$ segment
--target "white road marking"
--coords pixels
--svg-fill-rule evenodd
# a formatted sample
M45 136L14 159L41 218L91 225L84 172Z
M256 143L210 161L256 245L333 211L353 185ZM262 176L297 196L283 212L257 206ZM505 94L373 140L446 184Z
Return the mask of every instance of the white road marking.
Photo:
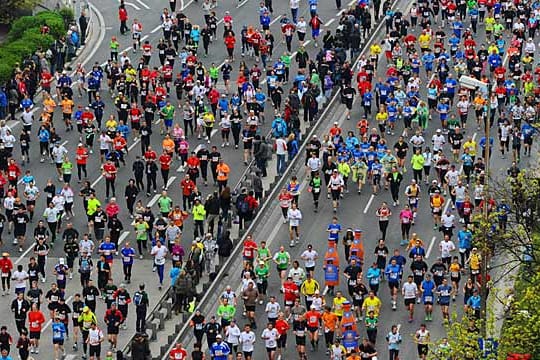
M275 19L270 22L270 25L272 25L281 19L283 15L279 15L279 16L275 18Z
M183 10L193 3L195 1L193 0L188 1L185 5L183 2L183 0L180 2L183 4L181 8L181 10Z
M147 205L150 207L152 207L157 201L161 195L162 194L156 194L148 203Z
M246 4L248 1L249 0L244 0L240 2L237 6L237 8L239 8Z
M128 2L124 2L124 4L132 7L136 10L138 11L141 10L138 6L132 3Z
M375 197L375 195L373 194L371 194L370 199L369 199L363 212L365 214L367 213L372 202Z
M437 236L433 236L432 238L425 257L426 259L429 258L431 252L435 243L436 237Z
M33 248L33 245L30 246L30 247L25 250L15 262L15 265L18 265L25 257Z
M140 137L138 138L128 147L128 151L131 151L140 141Z
M312 41L313 40L308 40L304 42L303 46L305 47L311 43ZM296 56L297 52L296 50L295 53L294 51L291 55L291 58L294 58Z
M151 32L152 34L160 30L161 28L162 30L162 25L159 25L155 27Z
M141 0L136 0L141 6L148 10L149 9L151 8Z
M167 186L165 187L169 188L176 179L176 176L173 176L169 178L167 184Z
M120 245L127 237L130 233L130 231L124 231L120 236L118 241L118 245Z
M99 181L103 178L103 177L102 173L91 185L92 188L94 188Z
M328 22L327 22L323 25L325 26L330 26L335 20L335 18L330 19Z

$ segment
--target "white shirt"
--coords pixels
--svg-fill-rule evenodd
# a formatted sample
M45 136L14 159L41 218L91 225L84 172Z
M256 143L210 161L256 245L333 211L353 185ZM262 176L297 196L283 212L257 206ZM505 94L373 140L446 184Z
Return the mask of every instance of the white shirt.
M79 243L80 252L82 253L86 251L89 254L91 254L93 247L94 249L94 244L92 240L88 239L89 240L82 239L81 240Z
M49 207L45 209L43 215L46 219L46 221L50 223L54 223L58 221L58 210L54 207L52 208Z
M270 319L277 319L278 317L278 315L281 309L280 305L276 302L272 303L273 302L268 302L266 305L265 312L267 313L267 317Z
M167 247L163 246L163 245L159 247L157 245L152 248L151 253L154 257L155 264L160 265L164 265L165 263L165 258L168 252L168 251Z
M315 157L312 157L308 159L307 164L311 171L318 171L321 167L321 161L319 158Z
M458 184L460 174L458 170L450 170L446 173L445 177L449 186L453 186L451 187L457 186L457 182Z
M451 256L450 252L455 250L455 246L453 242L451 241L442 241L440 244L441 257L444 258L452 257Z
M89 343L90 345L95 346L100 344L100 340L102 340L104 336L102 331L98 328L97 327L94 329L89 329L89 336L88 334Z
M281 138L277 138L275 142L276 150L276 154L279 155L286 155L287 153L287 144L285 140Z
M28 273L24 270L22 271L15 271L12 276L12 280L14 280L15 284L15 288L18 289L25 288L26 286L26 281L29 277Z
M453 214L447 215L448 214L443 214L441 218L441 222L443 227L451 228L454 225L455 217Z
M230 326L227 328L226 335L226 342L231 344L234 345L238 345L240 341L240 338L241 332L238 326L234 325L236 326Z
M317 259L318 255L318 253L314 250L306 250L301 254L301 258L305 261L305 267L309 268L310 267L314 267L315 265L315 260Z
M254 345L256 338L255 334L252 331L246 332L245 331L240 334L240 342L242 346L242 351L245 352L253 352L254 348Z
M300 210L299 209L295 209L289 208L287 212L287 217L289 221L290 226L299 226L300 222L300 221L302 218L302 214Z
M61 194L63 198L64 197L66 203L73 203L74 201L74 194L72 189L68 187L69 188L64 188L61 190Z
M297 0L290 0L290 9L298 9L299 7L299 2L301 1Z
M442 135L433 135L432 139L433 147L433 151L437 151L442 150L443 146L444 145L446 141L444 136Z
M275 328L271 329L265 328L262 333L262 338L265 339L265 347L268 348L276 348L277 344L278 334L277 330Z
M53 158L56 163L62 163L64 158L64 155L68 153L67 149L63 146L54 146L51 153Z
M408 299L415 298L418 291L418 287L417 287L416 283L412 282L413 283L405 282L403 285L402 290L402 294L403 292L404 299Z

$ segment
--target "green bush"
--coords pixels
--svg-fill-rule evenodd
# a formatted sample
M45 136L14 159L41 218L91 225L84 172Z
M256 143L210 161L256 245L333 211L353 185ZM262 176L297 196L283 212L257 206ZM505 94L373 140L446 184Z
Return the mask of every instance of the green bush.
M8 35L8 41L0 46L0 85L9 80L17 63L21 64L23 59L33 54L36 50L40 49L44 50L48 48L53 44L55 39L59 38L65 35L69 23L73 18L73 12L69 9L62 9L58 12L48 11L41 12L33 16L28 16L20 17L12 23L10 31ZM41 27L46 24L50 29L49 35L41 35Z
M63 19L65 28L67 28L69 25L74 19L74 13L72 9L67 7L64 7L59 10L58 9L58 13L62 18Z
M22 38L25 42L33 44L34 49L41 49L44 51L50 47L54 42L54 37L51 35L42 35L39 29L29 29L25 31Z
M64 24L64 20L61 14L55 12L45 11L39 13L34 16L24 16L14 21L9 32L8 37L10 41L15 41L21 38L24 32L33 28L40 30L42 26L46 24L50 29L50 34L55 38L65 35L68 26Z

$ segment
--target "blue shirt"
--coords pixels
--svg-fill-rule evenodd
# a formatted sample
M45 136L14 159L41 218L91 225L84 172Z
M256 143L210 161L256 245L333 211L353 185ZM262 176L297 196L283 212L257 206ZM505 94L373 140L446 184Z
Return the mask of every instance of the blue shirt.
M467 301L467 305L471 307L471 308L475 310L479 310L481 307L481 297L478 295L472 295Z
M217 343L217 342L213 343L210 350L211 354L212 355L214 360L227 360L230 349L227 343L226 343L222 341L221 343Z
M64 323L58 322L53 322L52 325L53 340L63 340L65 339L66 329Z
M388 264L385 270L385 274L387 275L388 279L388 281L394 283L399 281L400 271L401 273L401 268L398 264L392 265L393 264Z
M115 244L111 242L107 243L108 242L104 242L99 246L99 250L101 250L105 256L106 260L112 260L113 258L113 252L116 251L116 246Z
M121 249L121 252L123 264L130 265L128 264L133 264L133 260L135 255L136 254L134 249L132 248L125 248L125 247Z
M450 301L450 297L452 290L452 286L448 285L440 285L437 287L437 291L439 296L439 303L443 305L448 305Z
M461 249L471 249L472 247L472 232L468 230L460 230L457 235L458 239L458 247Z
M337 242L339 238L339 232L340 232L342 228L340 224L336 224L332 223L328 225L327 229L329 232L328 236L328 240L336 241Z

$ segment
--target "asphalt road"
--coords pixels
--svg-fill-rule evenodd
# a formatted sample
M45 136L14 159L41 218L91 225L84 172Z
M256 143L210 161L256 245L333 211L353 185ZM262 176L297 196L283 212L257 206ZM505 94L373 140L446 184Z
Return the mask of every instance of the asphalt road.
M113 34L119 38L122 50L126 49L133 62L137 59L131 51L131 37L119 35L117 13L117 4L99 0L92 3L92 7L98 10L104 21L105 31L104 41L95 45L96 51L92 51L90 58L81 58L87 70L95 63L103 63L109 56L108 42ZM143 39L148 39L155 46L161 36L160 19L161 9L168 6L168 2L162 0L153 2L139 0L127 3L131 20L136 17L144 24ZM132 176L130 164L140 152L140 144L130 139L128 143L130 152L126 157L128 167L121 167L118 174L116 196L123 207L119 217L124 226L124 231L120 238L121 242L134 239L134 232L130 224L123 198L124 186ZM57 179L54 166L46 162L40 163L37 137L35 135L38 126L36 122L33 127L33 134L30 155L31 162L23 170L29 169L37 180L36 184L41 191L50 177L58 188L62 185ZM239 34L242 24L250 24L257 15L258 3L254 1L244 1L239 8L235 1L221 2L216 10L218 17L222 16L225 10L229 10L234 20L234 31ZM148 284L152 301L157 301L158 296L155 274L151 273L151 260L147 255L144 260L136 260L137 273L128 289L132 294L140 281ZM105 184L101 174L97 147L94 147L94 154L88 162L89 181L96 190L100 200L105 204ZM240 179L245 167L242 163L242 151L230 148L220 149L222 156L232 169L229 184L234 186ZM14 263L26 266L29 257L34 255L32 249L34 241L27 240L22 253L18 253L16 246L11 245L12 238L5 231L3 235L4 243L0 250L10 252ZM73 154L79 141L77 132L66 132L61 121L61 112L58 107L55 112L55 122L62 143L70 153L71 159L75 160ZM183 173L176 172L180 164L175 160L171 169L171 177L169 181L169 195L175 203L179 203L181 192L177 189ZM221 64L225 56L224 46L220 40L217 44L212 44L209 56L201 59L207 67L212 63ZM328 26L336 25L338 12L331 3L320 3L318 12ZM74 208L76 217L70 220L81 234L87 232L86 219L83 215L82 199L76 198ZM183 4L185 14L196 23L203 24L203 12L199 4L190 1ZM286 13L290 16L287 2L275 2L274 7L274 20L271 28L277 39L279 34L279 20L278 15ZM46 345L42 347L39 358L52 358L51 334L45 328L43 340ZM63 253L61 242L51 249L48 269L49 279L52 279L52 266ZM134 332L134 317L130 317L128 329L121 332L118 344L121 348ZM113 101L104 88L101 93L106 105L104 118L116 113ZM192 239L192 225L190 220L187 220L182 244L188 249ZM142 192L139 197L145 204L149 203L157 214L156 202L159 194L148 197ZM161 151L161 138L158 131L154 131L151 143L158 153ZM81 290L78 281L74 280L68 284L67 297ZM37 202L36 211L36 219L40 216L45 207L45 200L43 195ZM17 137L21 129L20 121L11 121L7 123ZM202 142L191 136L188 140L192 149L197 148ZM275 56L285 50L285 45L276 40ZM76 104L86 106L86 95L81 98L75 95L74 100ZM13 319L10 315L3 323L15 332ZM9 303L7 299L0 304L0 311L9 312ZM75 173L71 184L74 191L79 191ZM68 357L75 358L71 350L71 342L67 341ZM205 195L214 189L210 186L204 187L199 183ZM308 15L307 5L303 4L299 13ZM263 134L267 133L271 121L267 121L262 130ZM20 158L19 146L15 144L15 158ZM214 136L211 143L219 146L221 140ZM240 56L237 53L237 61L232 64L236 73ZM308 50L313 57L316 51L312 46L307 46ZM37 115L40 111L42 106L38 100L35 111ZM28 225L28 234L32 233L35 222ZM296 64L291 65L291 74L296 74ZM161 178L158 174L158 190L163 184ZM253 64L253 60L245 58L249 67ZM157 63L157 56L153 56L151 64ZM271 112L267 111L266 118L271 119ZM118 286L121 279L115 277L115 282ZM222 25L219 25L218 33L222 33ZM98 311L99 318L103 312ZM21 185L19 191L23 190Z
M293 248L289 248L289 230L287 224L283 224L281 211L276 198L274 207L265 214L263 219L253 232L254 239L258 242L265 240L272 254L276 253L281 245L285 246L292 259L298 260L303 265L300 255L310 243L319 254L315 275L320 284L324 283L322 260L327 247L327 226L334 215L331 201L322 195L318 213L313 212L312 196L307 190L307 182L304 169L300 168L295 173L302 183L299 204L302 214L300 244ZM376 258L373 252L380 236L378 221L375 213L380 204L385 200L391 207L392 199L389 191L382 191L376 196L371 193L371 188L366 184L361 196L353 189L341 200L337 215L342 228L362 229L364 246L366 252L364 271ZM383 303L379 321L377 341L378 359L388 360L387 344L384 338L393 324L400 325L403 341L400 352L400 358L412 359L416 358L416 346L413 340L414 334L424 320L424 310L422 305L415 305L415 314L413 323L408 323L408 314L403 303L403 298L399 294L397 311L392 311L390 295L385 281L380 287L379 296ZM427 254L426 261L430 267L440 254L439 245L443 235L434 229L426 186L421 183L421 196L416 224L412 227L411 232L416 232L426 245ZM409 171L405 172L400 192L400 206L392 208L393 214L390 221L386 244L392 254L394 249L399 249L403 255L407 257L404 246L400 246L401 232L399 221L399 212L406 201L404 194L405 188L412 178L409 149L406 164ZM356 123L363 115L359 101L356 97L350 122L346 118L344 105L332 110L318 132L319 138L328 133L333 121L337 120L345 135L350 129L356 134ZM231 265L227 276L215 293L220 294L228 284L239 293L242 261L239 257ZM494 177L504 176L511 160L501 158L495 139L494 153L491 157L490 170ZM440 307L435 305L434 310L433 321L426 324L434 342L445 336ZM264 343L259 337L267 321L264 312L264 305L257 305L257 343L254 351L263 359ZM280 284L275 269L271 265L268 294L276 296L281 303L283 298L279 292ZM474 137L477 143L484 134L484 128L477 130L473 114L469 113L468 127L464 135ZM281 359L297 358L294 337L289 331L288 344ZM432 136L440 125L437 114L432 113L433 118L424 137L429 145ZM218 295L213 295L209 304L202 305L206 312L207 319L216 312ZM456 302L451 305L451 313L462 314L463 296L461 288ZM307 354L309 359L327 359L323 349L312 353L308 343ZM386 136L389 148L396 142L403 128L398 126L394 136ZM425 100L427 79L423 68L421 68L421 92ZM475 38L478 44L486 43L484 28L480 26ZM243 305L238 305L236 315L241 330L247 320L241 316ZM378 68L377 75L383 77L386 71L383 58ZM341 271L345 262L343 248L340 244L339 249ZM345 278L341 276L339 289L347 294ZM530 159L523 156L520 168L526 168ZM190 350L194 339L182 339ZM444 152L451 161L450 147L446 144ZM361 336L366 336L365 326L359 326ZM497 139L496 128L492 127L490 135ZM409 258L404 274L409 274ZM408 14L407 7L403 3L403 13ZM326 296L326 301L331 304L332 296ZM435 173L432 168L430 180L434 179ZM418 36L420 29L415 29L414 34ZM446 211L451 200L448 195L447 204ZM464 285L464 276L459 286ZM472 186L468 192L472 194ZM458 245L454 235L454 242ZM453 112L458 113L454 107Z

